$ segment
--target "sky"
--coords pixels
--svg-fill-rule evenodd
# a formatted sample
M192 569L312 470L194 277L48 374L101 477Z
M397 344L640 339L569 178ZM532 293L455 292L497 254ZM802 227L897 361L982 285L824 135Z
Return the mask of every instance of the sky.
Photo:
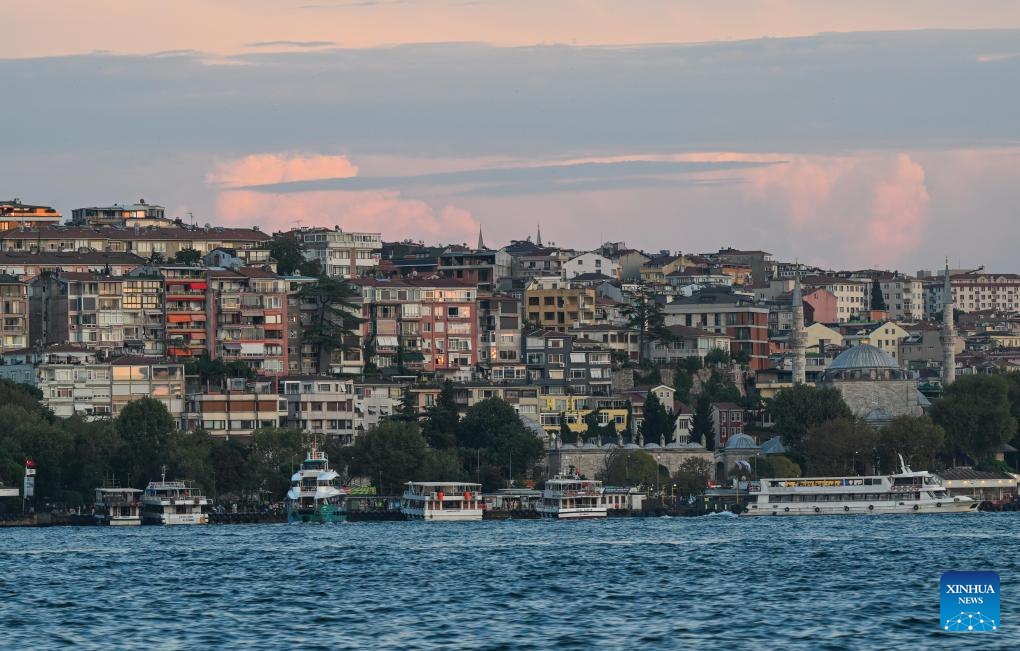
M52 205L67 214L76 207L148 200L195 224L258 225L267 231L320 224L436 243L475 242L480 227L490 247L532 235L540 223L544 240L582 249L617 240L645 250L703 251L725 246L768 250L779 257L835 268L933 269L949 256L954 266L1020 272L1014 260L1020 181L1020 3L985 0L828 3L795 1L533 0L98 0L6 1L0 5L0 23L11 27L0 42L0 126L0 197Z

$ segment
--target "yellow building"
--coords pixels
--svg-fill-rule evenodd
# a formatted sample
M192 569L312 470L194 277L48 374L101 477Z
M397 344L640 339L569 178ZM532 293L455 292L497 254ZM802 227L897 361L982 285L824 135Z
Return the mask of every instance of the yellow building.
M596 291L593 287L575 287L568 281L562 281L558 278L536 278L529 283L525 290L525 316L531 327L565 332L576 325L590 325L594 323L595 317Z
M619 398L564 395L548 395L539 397L539 408L541 412L541 425L549 436L559 434L561 419L574 434L583 435L587 429L585 418L593 411L598 411L600 425L613 424L616 432L623 433L629 430L627 401Z

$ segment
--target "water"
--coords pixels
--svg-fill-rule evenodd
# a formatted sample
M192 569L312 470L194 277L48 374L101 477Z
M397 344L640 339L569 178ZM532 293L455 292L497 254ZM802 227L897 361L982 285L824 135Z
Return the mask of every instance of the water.
M955 515L744 519L724 517L451 523L367 523L332 525L252 525L189 527L0 529L0 647L18 649L66 647L181 649L509 649L768 648L799 649L962 648L1020 648L1020 557L1016 540L1020 513ZM950 569L994 569L1002 576L1002 628L994 633L950 634L939 631L939 575Z

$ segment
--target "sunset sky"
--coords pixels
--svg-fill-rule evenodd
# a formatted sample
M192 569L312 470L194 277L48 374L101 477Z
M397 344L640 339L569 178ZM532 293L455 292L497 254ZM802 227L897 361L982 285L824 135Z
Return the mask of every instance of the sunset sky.
M944 2L937 0L837 3L786 1L544 0L117 0L5 1L0 6L0 89L0 197L71 208L145 199L198 222L283 228L326 224L436 242L474 242L480 224L490 245L533 234L539 222L545 239L579 248L622 239L635 248L695 251L730 246L765 250L829 267L931 269L949 254L956 265L1020 272L1014 253L1020 225L1020 3L999 1Z

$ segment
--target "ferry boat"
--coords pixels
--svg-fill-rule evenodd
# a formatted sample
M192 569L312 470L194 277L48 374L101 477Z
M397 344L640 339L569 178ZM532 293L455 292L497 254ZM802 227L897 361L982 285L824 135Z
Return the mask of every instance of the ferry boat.
M139 498L141 490L132 488L110 487L96 488L93 516L97 524L120 526L136 526L141 524L142 503Z
M142 524L182 525L197 525L209 523L208 508L211 502L204 496L191 483L182 481L165 481L165 467L160 481L150 482L144 491L142 497Z
M327 456L313 444L312 448L298 471L291 476L292 485L287 494L288 502L288 522L323 523L345 522L347 517L346 492L337 486L338 474L329 467Z
M901 473L881 476L762 479L757 487L752 485L749 495L748 508L741 514L751 516L776 515L893 514L918 513L957 513L977 510L979 503L967 496L950 496L938 477L926 471L912 471L903 462L901 456Z
M401 511L406 519L439 520L481 520L483 516L484 503L481 491L481 484L475 483L447 482L406 482L401 504Z
M607 516L607 508L604 497L604 489L601 481L573 478L556 477L546 481L541 500L536 504L535 508L541 518L573 519L590 518L602 518Z

